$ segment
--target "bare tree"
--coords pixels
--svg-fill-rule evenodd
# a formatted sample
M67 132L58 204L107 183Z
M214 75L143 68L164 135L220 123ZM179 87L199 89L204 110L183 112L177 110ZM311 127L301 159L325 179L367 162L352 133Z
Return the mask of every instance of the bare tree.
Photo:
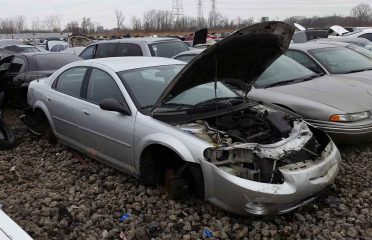
M38 31L42 30L43 26L42 28L39 17L35 17L32 21L31 28L32 31Z
M370 22L372 18L372 10L369 4L366 4L362 3L360 4L359 4L353 8L352 8L350 12L351 16L355 17L357 21L360 24L366 24Z
M71 21L67 23L65 29L65 31L75 33L73 34L77 34L80 33L81 29L79 25L78 21Z
M46 30L51 31L60 31L61 29L61 17L58 15L51 15L44 18L44 23Z
M92 33L95 31L95 27L90 18L84 17L83 18L81 22L81 30L83 34Z
M25 17L23 16L18 16L14 18L14 26L16 31L19 32L23 32L21 31L25 30Z
M0 24L0 30L1 28L0 32L3 33L9 34L10 33L15 33L15 28L14 21L12 19L6 18L5 19L1 19Z
M122 30L124 27L123 23L125 19L125 17L123 11L116 9L115 12L117 26L117 30Z
M132 16L131 19L131 24L134 31L139 31L143 28L142 27L141 19L135 16Z

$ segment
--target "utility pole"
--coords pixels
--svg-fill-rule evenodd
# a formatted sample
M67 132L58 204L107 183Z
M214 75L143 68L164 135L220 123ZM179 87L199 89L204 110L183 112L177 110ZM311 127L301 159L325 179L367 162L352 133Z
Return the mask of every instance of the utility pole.
M181 26L180 21L180 17L183 16L183 7L182 0L172 0L172 15L176 17L176 21L175 26L178 31L180 31Z
M203 13L203 0L198 0L198 4L197 5L198 9L197 18L197 23L199 28L203 27L203 23L204 25L203 20L204 20Z
M216 24L217 11L216 6L216 0L211 0L211 9L210 13L209 20L210 27L214 27Z
M177 17L177 21L179 20L180 16L183 16L183 7L182 0L172 0L172 14Z

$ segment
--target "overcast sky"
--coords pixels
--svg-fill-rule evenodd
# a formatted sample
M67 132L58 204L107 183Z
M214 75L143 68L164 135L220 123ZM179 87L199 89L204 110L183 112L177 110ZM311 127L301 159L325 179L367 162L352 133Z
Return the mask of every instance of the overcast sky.
M38 17L42 19L47 15L60 15L62 20L62 28L68 22L72 20L80 20L85 16L91 18L93 22L97 22L105 27L110 28L115 27L115 18L114 9L121 9L126 15L125 24L129 26L132 15L142 18L144 12L151 9L172 10L172 0L0 0L0 18L11 17L18 15L24 15L27 21L27 25L30 26L33 18ZM245 18L254 17L257 21L263 16L268 16L271 20L282 19L291 16L312 16L316 15L321 16L337 14L338 15L348 15L351 8L360 3L368 3L372 5L372 0L217 0L217 11L230 18L235 18L240 17ZM183 9L185 15L196 17L197 11L197 0L183 0ZM211 0L204 0L204 17L207 17L210 10Z

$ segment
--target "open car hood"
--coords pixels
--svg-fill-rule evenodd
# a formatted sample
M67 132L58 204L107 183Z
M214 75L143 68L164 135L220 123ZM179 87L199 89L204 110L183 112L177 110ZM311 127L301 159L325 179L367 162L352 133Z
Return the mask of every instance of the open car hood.
M207 83L216 81L239 81L239 83L246 85L251 85L255 80L259 76L266 70L266 68L287 50L293 35L294 27L282 22L264 22L242 28L233 33L229 36L209 47L187 64L178 74L165 90L160 97L153 109L155 109L166 101L191 88Z

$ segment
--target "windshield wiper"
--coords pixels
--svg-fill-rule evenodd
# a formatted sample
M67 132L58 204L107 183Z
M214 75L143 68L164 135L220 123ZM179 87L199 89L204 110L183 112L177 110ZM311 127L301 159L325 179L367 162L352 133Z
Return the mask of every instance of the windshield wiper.
M307 81L311 80L315 78L317 78L324 75L325 74L316 74L308 77L301 78L288 80L274 83L264 86L264 88L268 88L277 86L286 85L293 83L298 83Z
M225 97L221 98L213 98L197 104L196 103L195 107L201 107L210 105L218 103L222 103L226 104L226 103L230 105L235 105L240 104L246 101L245 100L245 99L241 97ZM239 100L241 101L236 101Z
M190 108L195 106L190 104L177 103L173 102L173 103L171 102L167 102L169 103L166 103L160 106L163 107L169 107L173 108L174 106L175 110L177 110L185 108Z

